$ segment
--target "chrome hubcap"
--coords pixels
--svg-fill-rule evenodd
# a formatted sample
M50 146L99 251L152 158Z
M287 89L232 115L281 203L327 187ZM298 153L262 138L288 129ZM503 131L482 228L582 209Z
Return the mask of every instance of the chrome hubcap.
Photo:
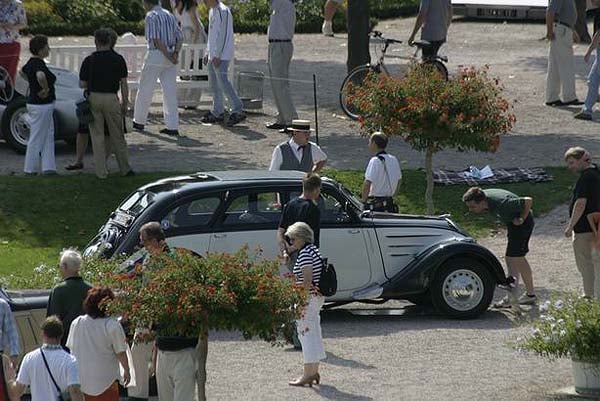
M468 311L476 307L482 300L484 293L484 285L482 280L473 270L463 269L455 270L445 278L442 289L444 301L452 308L459 311Z
M10 133L14 138L17 142L24 146L27 145L30 134L30 126L27 120L28 112L27 114L27 109L24 107L15 112L11 117L10 124Z

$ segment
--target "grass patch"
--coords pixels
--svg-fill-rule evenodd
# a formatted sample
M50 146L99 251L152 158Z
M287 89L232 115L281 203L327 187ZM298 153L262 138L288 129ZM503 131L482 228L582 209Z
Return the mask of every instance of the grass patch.
M84 247L111 213L127 194L142 185L160 178L174 175L174 173L148 173L126 178L112 177L108 180L100 181L89 175L45 177L28 177L0 176L0 278L12 274L23 277L31 277L34 267L41 264L55 265L60 251L66 247ZM536 184L528 183L509 184L500 186L521 195L533 196L533 209L537 216L546 213L555 207L568 201L576 176L563 168L547 168L555 178L554 182ZM453 219L475 237L485 236L498 225L489 215L477 216L469 214L460 199L467 186L435 187L434 198L437 214L450 213ZM425 212L424 194L425 188L425 172L405 169L401 193L397 198L402 213L421 214ZM327 170L324 174L342 182L355 193L359 192L363 179L363 171L345 171Z

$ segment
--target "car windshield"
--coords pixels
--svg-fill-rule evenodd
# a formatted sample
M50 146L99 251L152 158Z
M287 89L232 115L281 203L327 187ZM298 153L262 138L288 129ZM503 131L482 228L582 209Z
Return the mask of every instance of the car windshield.
M126 213L135 217L142 213L153 201L156 195L155 193L142 191L135 192L119 206L119 210L126 212Z

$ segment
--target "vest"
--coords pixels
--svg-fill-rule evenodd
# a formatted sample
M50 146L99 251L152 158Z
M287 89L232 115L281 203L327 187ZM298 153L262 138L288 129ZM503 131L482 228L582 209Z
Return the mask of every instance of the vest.
M313 163L311 146L308 142L304 149L301 161L299 162L292 149L288 142L285 142L279 145L282 156L282 163L279 170L296 170L306 172L311 172L313 167Z

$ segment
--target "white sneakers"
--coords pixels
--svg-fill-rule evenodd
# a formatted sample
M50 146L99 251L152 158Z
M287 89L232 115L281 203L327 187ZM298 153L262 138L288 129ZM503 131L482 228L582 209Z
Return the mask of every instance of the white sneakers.
M329 37L333 37L334 35L331 21L324 21L322 27L322 34L325 36Z

